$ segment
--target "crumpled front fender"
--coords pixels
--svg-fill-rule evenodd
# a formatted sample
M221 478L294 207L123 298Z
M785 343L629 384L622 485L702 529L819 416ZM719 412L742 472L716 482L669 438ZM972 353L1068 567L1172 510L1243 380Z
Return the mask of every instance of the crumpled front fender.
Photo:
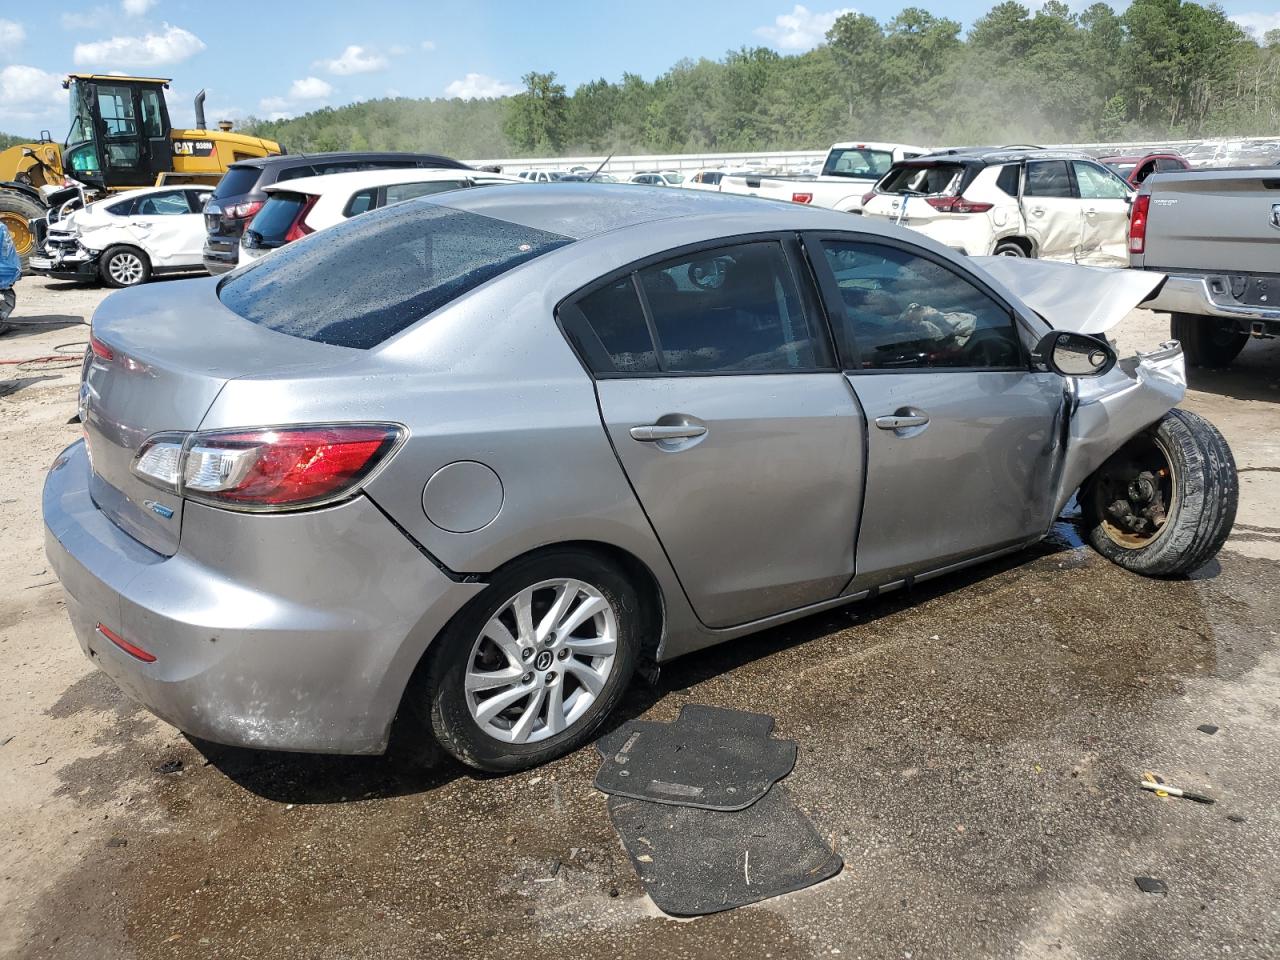
M1185 363L1181 347L1175 340L1162 344L1158 350L1123 359L1107 374L1098 378L1073 380L1072 412L1068 422L1068 435L1058 487L1054 516L1058 515L1081 484L1104 462L1134 436L1157 421L1182 400L1186 391Z

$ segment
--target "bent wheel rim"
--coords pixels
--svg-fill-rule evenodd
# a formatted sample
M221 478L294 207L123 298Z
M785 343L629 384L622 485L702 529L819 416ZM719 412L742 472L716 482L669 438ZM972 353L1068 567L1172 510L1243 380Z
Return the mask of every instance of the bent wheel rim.
M115 254L108 265L108 272L112 279L123 285L133 285L140 281L142 274L142 264L140 258L136 255L128 252Z
M1093 491L1096 509L1104 534L1116 545L1129 550L1147 548L1166 534L1178 505L1178 478L1171 453L1160 436L1153 432L1135 438L1101 467Z
M533 743L564 733L580 721L600 696L615 666L618 633L616 612L598 589L584 582L568 578L546 580L525 588L502 604L485 625L472 646L464 674L465 698L471 717L486 735L506 743Z

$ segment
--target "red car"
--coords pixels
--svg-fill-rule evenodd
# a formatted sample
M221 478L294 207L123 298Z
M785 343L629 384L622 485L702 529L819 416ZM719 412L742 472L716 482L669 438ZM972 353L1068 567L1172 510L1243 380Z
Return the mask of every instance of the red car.
M1136 188L1152 173L1191 169L1191 164L1180 155L1173 153L1153 153L1139 156L1121 156L1101 157L1100 161Z

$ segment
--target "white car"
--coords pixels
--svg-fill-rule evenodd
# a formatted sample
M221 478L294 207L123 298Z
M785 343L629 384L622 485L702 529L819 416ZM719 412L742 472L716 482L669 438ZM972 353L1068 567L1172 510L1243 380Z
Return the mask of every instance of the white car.
M567 172L558 170L548 171L543 170L539 171L528 170L520 172L517 176L520 179L526 180L530 182L557 182L569 175Z
M1025 148L952 150L897 162L863 199L862 215L885 219L919 231L960 252L975 256L1035 257L1105 266L1128 266L1128 228L1133 188L1103 164L1082 153Z
M685 179L683 175L675 171L645 171L633 175L627 182L634 184L668 187L678 187L682 185Z
M752 171L726 175L720 182L720 191L824 207L844 212L857 213L861 210L862 197L890 168L894 162L916 157L931 152L925 147L894 143L848 141L832 144L819 176L776 176Z
M399 168L338 173L279 182L264 188L269 197L241 236L240 263L260 258L273 250L301 237L373 209L431 194L496 184L527 182L518 177L504 174L459 169Z
M721 179L727 174L722 170L700 170L685 179L681 185L685 189L709 191L719 191Z
M127 287L147 282L152 276L187 271L204 271L202 256L206 233L202 211L213 190L207 186L169 186L133 190L89 204L62 217L50 226L41 254L28 259L32 273L65 280L100 281L114 287Z

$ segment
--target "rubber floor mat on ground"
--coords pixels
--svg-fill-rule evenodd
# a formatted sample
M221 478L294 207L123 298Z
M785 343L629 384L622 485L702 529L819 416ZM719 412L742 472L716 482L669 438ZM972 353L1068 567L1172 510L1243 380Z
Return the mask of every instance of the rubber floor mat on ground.
M652 901L667 914L682 917L717 913L808 887L838 874L843 865L781 786L776 786L763 798L745 810L729 812L653 803L614 796L609 799L609 814Z
M595 788L609 794L661 803L725 811L743 810L766 794L773 783L790 773L798 751L795 742L772 739L773 717L745 712L691 704L683 707L676 722L629 721L596 743L604 760L595 779Z

